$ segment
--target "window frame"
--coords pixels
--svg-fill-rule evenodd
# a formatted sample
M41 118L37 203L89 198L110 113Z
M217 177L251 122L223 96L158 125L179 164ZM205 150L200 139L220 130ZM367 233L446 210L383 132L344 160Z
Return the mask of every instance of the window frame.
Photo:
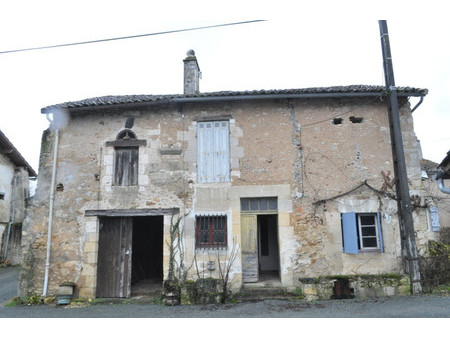
M227 248L228 244L228 232L227 215L223 214L207 214L203 215L196 215L195 220L195 249L223 248ZM215 235L219 234L223 235L223 241L219 242L215 242ZM201 242L202 233L207 232L208 242ZM214 229L215 224L213 223L217 220L223 228L221 229ZM202 221L206 222L208 225L208 230L201 229Z
M115 140L106 142L106 147L114 147L112 174L112 181L111 185L117 187L130 187L139 185L139 157L140 147L148 145L146 140L139 140L134 132L130 129L124 129L118 133ZM124 185L124 176L118 176L118 168L119 154L125 149L129 149L130 154L129 156L129 165L128 172L133 172L134 175L127 175ZM133 152L135 152L134 161L131 161L133 156ZM122 168L121 172L123 172L123 164Z
M358 228L359 250L362 251L370 251L377 250L377 252L380 248L380 244L378 230L377 219L377 215L372 213L356 213ZM376 240L376 246L367 246L367 248L364 244L364 239L369 239L371 238L375 238ZM368 224L362 224L362 220L360 219L363 217L373 217L374 224L366 225ZM375 235L364 235L363 232L363 228L368 228L371 227L375 229Z
M383 243L381 221L379 212L371 213L372 212L362 213L351 212L347 213L341 213L342 244L344 253L354 254L366 252L384 252L384 247ZM367 225L361 224L361 217L365 217L369 216L373 217L374 224ZM367 228L371 225L375 230L375 235L363 235L363 228ZM363 240L369 238L376 238L376 246L365 246Z

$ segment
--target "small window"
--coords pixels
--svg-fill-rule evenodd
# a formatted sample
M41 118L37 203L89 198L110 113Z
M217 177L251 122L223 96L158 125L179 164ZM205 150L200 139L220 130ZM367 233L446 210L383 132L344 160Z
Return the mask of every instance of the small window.
M118 134L115 141L111 142L107 142L107 145L113 145L115 150L114 155L114 172L113 185L118 186L136 186L138 183L138 169L139 145L145 145L145 142L138 140L135 133L129 129L125 129Z
M0 200L4 200L5 196L5 193L1 192L0 193Z
M118 140L132 140L136 139L136 134L132 131L128 129L125 129L118 134L116 138Z
M276 212L277 210L277 198L275 197L268 197L266 198L242 198L241 201L241 211L272 211Z
M343 120L342 118L333 118L332 123L336 125L341 124L342 124Z
M116 147L115 150L114 177L114 186L133 186L137 185L138 181L138 167L139 147Z
M218 248L227 246L227 217L223 215L216 216L196 216L196 248Z
M383 252L383 246L379 213L344 213L341 215L342 225L343 243L344 253L356 253L366 251L378 251Z

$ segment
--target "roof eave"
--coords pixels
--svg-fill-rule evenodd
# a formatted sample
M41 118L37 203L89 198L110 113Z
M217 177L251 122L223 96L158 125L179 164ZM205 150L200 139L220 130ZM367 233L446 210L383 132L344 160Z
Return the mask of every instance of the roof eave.
M289 99L303 99L326 98L370 97L387 97L386 92L382 91L376 91L374 92L353 92L331 93L297 93L265 94L223 95L208 95L207 93L195 96L177 97L169 97L155 100L129 103L120 103L78 106L70 107L58 107L58 105L46 107L41 109L41 114L45 114L52 113L53 110L58 109L69 111L90 111L100 109L119 109L123 107L136 107L152 105L160 105L174 103L185 103L208 102L231 101L258 100ZM425 92L399 92L396 94L400 97L423 97L428 94Z
M13 162L13 164L19 167L24 167L27 171L29 175L29 177L37 177L37 173L34 170L9 140L1 130L0 131L0 144L3 146L1 147L7 151L3 154L6 156Z

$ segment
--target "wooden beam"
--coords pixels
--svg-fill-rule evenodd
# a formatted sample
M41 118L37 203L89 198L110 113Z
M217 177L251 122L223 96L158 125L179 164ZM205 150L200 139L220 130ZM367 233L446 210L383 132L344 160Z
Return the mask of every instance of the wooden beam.
M177 214L180 212L179 208L174 208L142 209L113 209L109 210L105 209L99 210L85 210L85 216L111 217L123 217L146 216L153 216L168 215Z
M106 146L123 147L129 147L146 146L147 142L146 140L140 140L132 139L130 140L124 140L108 141L106 142Z

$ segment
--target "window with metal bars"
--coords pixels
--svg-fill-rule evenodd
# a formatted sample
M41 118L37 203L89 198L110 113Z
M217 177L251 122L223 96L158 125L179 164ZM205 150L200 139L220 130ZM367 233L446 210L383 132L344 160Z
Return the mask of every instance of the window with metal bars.
M218 248L227 246L227 217L224 215L209 215L205 216L196 216L196 248Z

